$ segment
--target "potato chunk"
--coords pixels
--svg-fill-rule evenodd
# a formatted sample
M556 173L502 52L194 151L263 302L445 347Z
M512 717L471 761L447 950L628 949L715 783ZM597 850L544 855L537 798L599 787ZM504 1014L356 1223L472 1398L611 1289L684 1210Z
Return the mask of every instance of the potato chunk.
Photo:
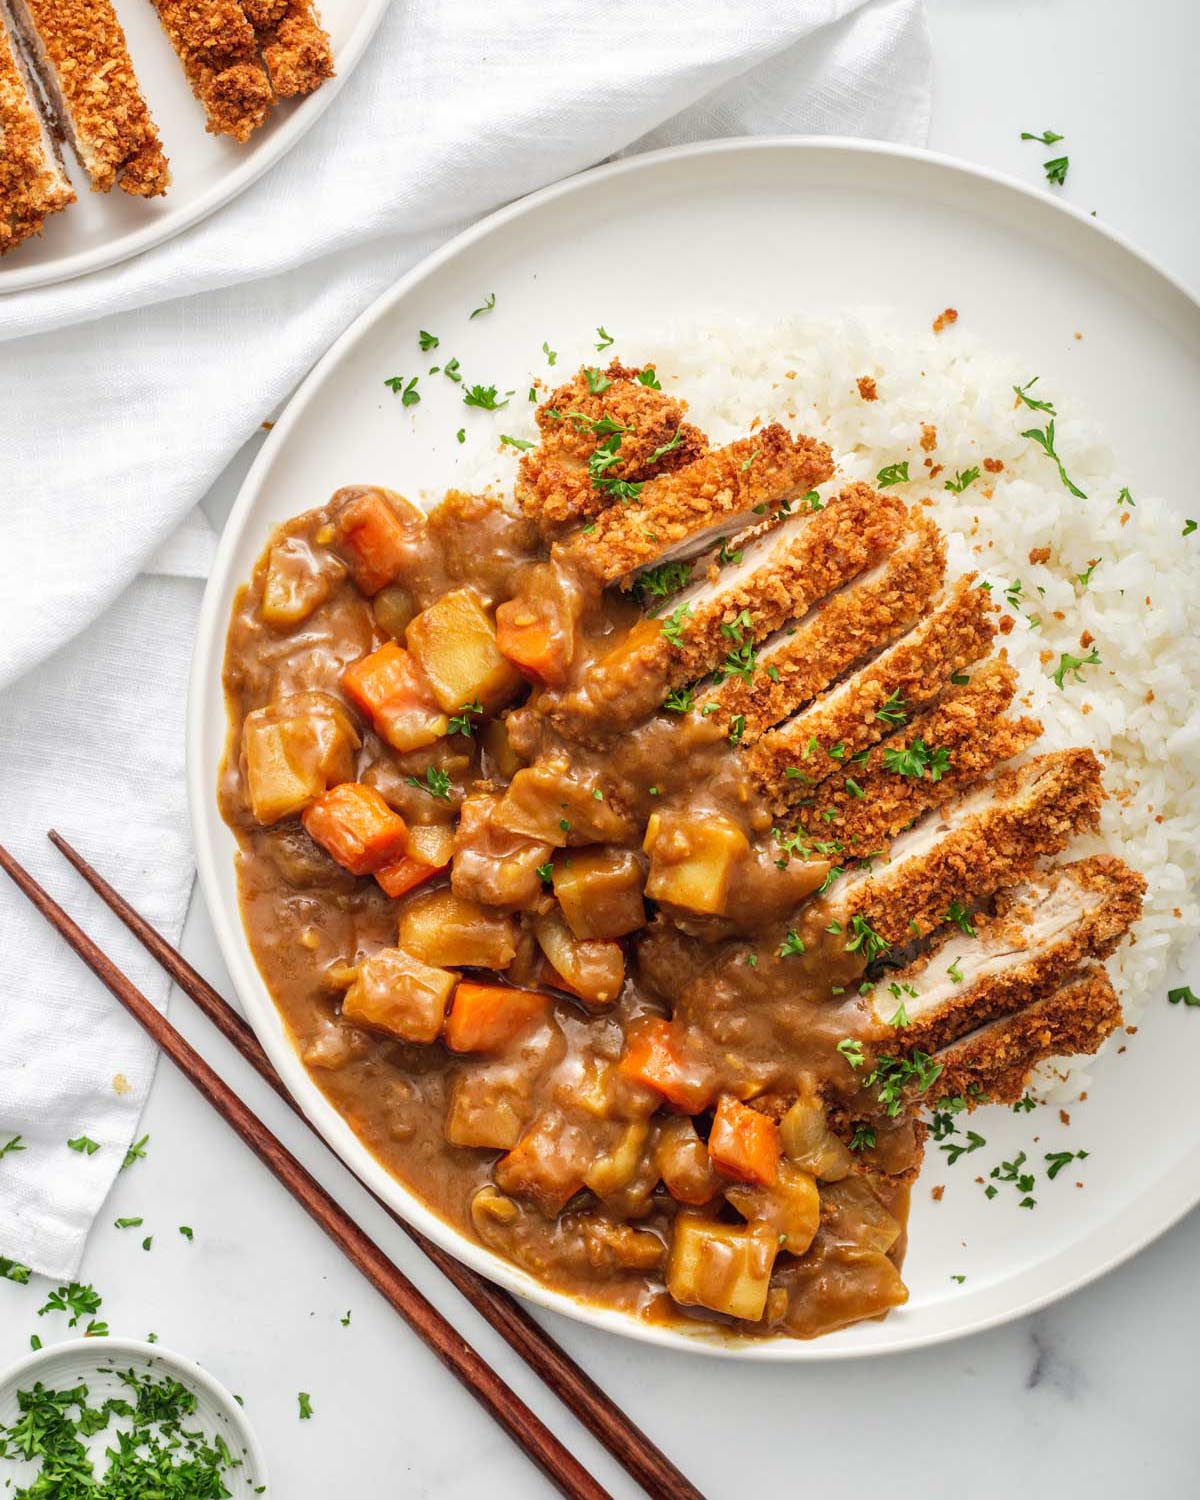
M812 1243L820 1223L820 1200L816 1182L810 1174L785 1161L779 1164L776 1181L769 1186L740 1183L726 1189L725 1196L729 1203L750 1222L767 1224L777 1236L780 1249L795 1255L803 1255Z
M399 948L386 948L376 953L359 966L357 976L343 998L342 1011L343 1018L385 1031L408 1042L431 1043L441 1034L446 1005L458 976L443 969L431 967Z
M272 546L268 555L260 611L263 620L272 625L292 626L304 620L327 599L337 578L344 577L344 569L333 558L317 556L306 538L291 535Z
M241 761L251 812L258 822L266 826L298 813L334 784L354 779L354 753L361 742L345 709L334 698L320 692L288 696L271 705L250 712L243 723Z
M737 864L749 854L749 843L744 832L724 816L668 813L653 813L648 822L643 846L651 861L645 893L653 899L687 911L708 915L724 915L731 876Z
M642 891L645 877L642 863L632 850L618 848L587 848L558 857L554 862L553 887L564 917L575 937L582 940L619 938L645 926L646 917Z
M534 930L540 947L564 986L590 1004L608 1004L617 999L624 984L624 955L619 943L609 940L580 941L576 939L558 912L552 911L535 919Z
M399 926L399 944L426 963L451 967L466 966L501 970L508 967L516 954L515 925L512 917L459 896L449 889L440 889L414 899L401 915Z
M459 714L468 704L479 703L483 713L492 713L514 697L523 683L519 673L499 651L491 617L474 591L464 588L448 592L409 623L405 641L426 675L441 709L448 714Z
M698 1305L732 1317L754 1322L762 1318L778 1243L775 1232L764 1226L731 1226L684 1212L676 1217L666 1278L668 1292L680 1305Z
M529 1113L529 1102L485 1071L461 1073L451 1081L444 1130L447 1142L457 1146L508 1151L518 1143Z
M632 820L618 810L605 798L602 787L574 780L568 758L550 754L536 765L517 770L496 809L496 822L511 831L559 847L604 843L618 843L637 834Z

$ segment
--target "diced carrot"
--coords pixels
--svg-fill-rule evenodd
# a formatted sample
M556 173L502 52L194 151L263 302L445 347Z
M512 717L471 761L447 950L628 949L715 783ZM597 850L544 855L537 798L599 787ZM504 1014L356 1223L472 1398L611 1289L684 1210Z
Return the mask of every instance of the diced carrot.
M498 985L488 985L463 981L455 990L444 1032L445 1044L454 1052L499 1051L536 1020L544 1016L550 1004L549 997L539 992Z
M353 703L369 716L377 732L390 744L403 752L426 747L448 732L449 721L439 708L421 668L409 652L394 642L388 642L346 669L342 677L342 689Z
M711 1100L712 1090L704 1073L685 1059L678 1029L662 1017L652 1017L635 1024L628 1033L626 1049L617 1067L625 1077L653 1088L671 1103L688 1113L697 1113Z
M309 806L302 815L302 822L309 835L326 849L335 860L356 875L371 874L396 860L403 854L407 840L407 826L375 789L359 782L347 782L337 785Z
M364 594L373 595L395 579L400 571L408 550L405 529L385 497L377 491L369 490L343 506L336 520L336 549L350 571L357 586Z
M778 1127L770 1117L742 1103L730 1094L721 1095L709 1136L708 1151L713 1163L725 1174L740 1181L771 1185L777 1180L781 1146Z
M533 606L516 598L501 604L496 611L496 639L499 650L525 675L544 685L561 685L566 679L567 660L565 640Z
M439 874L438 868L404 855L374 872L377 882L387 895L394 899L399 897Z

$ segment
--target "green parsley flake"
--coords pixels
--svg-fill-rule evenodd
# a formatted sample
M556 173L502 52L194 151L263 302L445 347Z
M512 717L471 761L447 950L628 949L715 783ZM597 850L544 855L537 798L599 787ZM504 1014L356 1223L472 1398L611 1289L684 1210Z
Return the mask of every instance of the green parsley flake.
M896 484L910 482L908 460L886 466L879 471L876 477L877 484L882 488L888 487Z
M1177 1005L1181 1003L1187 1008L1200 1007L1200 998L1187 986L1170 989L1167 994L1168 1002L1173 1005Z
M500 439L502 445L510 446L520 451L527 451L535 446L534 441L515 438L506 434L501 434Z
M424 330L420 330L418 342L422 352L428 352L439 347L440 341L438 337Z
M612 346L614 342L613 338L601 324L596 330L598 337L598 341L595 346L596 350L601 352Z
M182 1225L177 1229L180 1235L190 1242L194 1242L194 1231L191 1226Z
M399 375L387 378L383 383L396 394L400 394L404 407L412 406L420 403L421 397L417 387L419 377L414 376L405 384L405 376Z
M81 1154L94 1155L100 1148L99 1143L84 1135L68 1140L67 1145L73 1151Z
M414 775L406 778L408 784L439 800L450 801L450 790L451 782L449 774L443 770L431 765L427 767L424 782Z
M313 1410L309 1393L302 1391L298 1393L299 1420L308 1420L312 1418L313 1414Z
M843 1038L837 1045L836 1049L846 1060L852 1068L857 1069L864 1065L865 1059L861 1042L850 1038Z
M1065 183L1069 165L1069 157L1064 155L1044 162L1043 164L1047 181L1055 185L1061 185Z
M497 400L498 392L494 385L485 386L477 384L464 389L464 404L470 407L474 407L486 410L499 410L508 405L508 396L511 392L502 400Z
M953 480L947 480L944 484L944 489L953 493L961 494L980 477L981 471L978 467L972 467L962 471L958 471Z
M141 1217L124 1217L118 1218L114 1221L114 1227L121 1230L133 1227L141 1227L145 1220Z
M146 1148L150 1139L148 1133L130 1146L126 1153L120 1170L126 1170L137 1161L146 1158Z
M1019 138L1023 141L1035 141L1047 146L1051 145L1063 139L1062 135L1051 130L1045 130L1041 134L1022 131Z
M854 1130L850 1143L850 1150L859 1151L873 1149L876 1144L876 1132L874 1128L860 1123Z
M690 604L684 603L662 622L662 634L669 644L678 649L683 649L684 642L683 638L685 627L685 622L692 613Z
M1035 442L1056 465L1062 484L1075 498L1086 499L1087 495L1069 478L1062 461L1055 449L1055 423L1052 417L1044 430L1030 429L1022 432L1020 436Z
M496 304L496 296L493 291L487 295L483 304L472 311L469 316L469 321L493 310Z
M806 950L804 942L793 929L789 929L784 940L778 950L778 957L782 958L790 956L797 956L803 954Z
M0 1159L9 1154L23 1151L27 1149L22 1143L22 1136L19 1134L15 1134L2 1146L0 1146Z
M1061 691L1065 689L1065 679L1067 672L1072 673L1075 680L1079 682L1084 681L1080 668L1085 666L1102 664L1097 648L1093 646L1087 657L1080 658L1066 652L1061 654L1059 664L1053 675L1056 684Z

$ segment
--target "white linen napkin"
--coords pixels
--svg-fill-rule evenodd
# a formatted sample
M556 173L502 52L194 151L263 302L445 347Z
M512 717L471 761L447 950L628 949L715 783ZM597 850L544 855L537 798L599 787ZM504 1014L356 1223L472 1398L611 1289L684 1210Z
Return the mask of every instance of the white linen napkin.
M203 536L160 550L246 438L271 415L346 323L426 252L485 211L615 154L704 138L748 133L857 135L922 144L928 131L931 63L921 0L611 0L601 8L569 0L504 0L448 5L442 0L397 0L341 99L290 155L235 203L166 246L83 280L0 299L0 500L0 765L5 766L0 839L63 887L42 833L57 821L91 858L118 872L124 892L172 939L181 928L190 876L182 772L182 709L198 588L175 577L137 578L154 556L158 573L203 571ZM28 1149L0 1157L0 1252L53 1275L70 1275L133 1129L153 1071L153 1053L73 960L0 885L0 1142L19 1131ZM123 938L112 949L160 1002L166 989ZM67 1150L65 1139L84 1133L103 1144L92 1158ZM114 1095L114 1073L132 1086Z

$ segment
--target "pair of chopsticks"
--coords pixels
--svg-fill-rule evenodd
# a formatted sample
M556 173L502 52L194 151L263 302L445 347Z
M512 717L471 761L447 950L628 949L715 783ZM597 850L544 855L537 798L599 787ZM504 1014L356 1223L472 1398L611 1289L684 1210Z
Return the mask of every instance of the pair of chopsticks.
M568 1500L612 1500L611 1496L338 1204L129 979L1 844L0 867L159 1046L351 1261ZM484 1280L423 1236L372 1193L374 1199L653 1500L704 1500L703 1496L648 1437L508 1294ZM182 990L296 1115L308 1124L248 1024L158 932L146 922L60 834L52 831L48 837Z

